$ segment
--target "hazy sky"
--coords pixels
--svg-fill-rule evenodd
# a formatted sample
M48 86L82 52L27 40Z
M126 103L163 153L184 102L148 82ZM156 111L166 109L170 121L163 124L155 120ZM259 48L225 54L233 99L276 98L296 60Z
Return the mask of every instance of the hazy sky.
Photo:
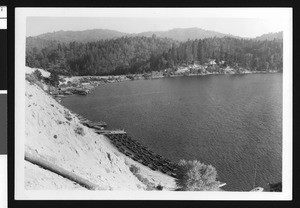
M27 17L26 30L26 36L34 36L48 32L52 32L62 30L70 30L77 31L91 29L109 29L129 33L136 33L148 31L163 31L175 28L184 28L195 27L244 37L255 37L266 33L282 31L284 27L284 22L281 22L280 16L254 16L250 18L237 18L227 17L223 18L217 17L199 17L196 15L180 15L160 16L153 15L153 17L139 14L137 17L132 16L118 17L111 16L105 17L77 17L70 16L66 17Z

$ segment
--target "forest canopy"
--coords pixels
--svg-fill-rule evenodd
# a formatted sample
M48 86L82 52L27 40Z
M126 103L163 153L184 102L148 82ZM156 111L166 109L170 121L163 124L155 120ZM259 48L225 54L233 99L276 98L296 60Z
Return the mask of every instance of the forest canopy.
M78 42L63 43L58 41L52 41L34 37L28 37L26 43L26 65L30 67L41 68L61 74L66 75L110 75L133 74L164 70L168 68L175 68L184 64L203 64L212 59L216 60L216 63L220 63L224 66L234 67L239 66L251 71L259 71L272 70L281 71L283 67L282 59L283 55L283 42L279 39L261 41L253 39L238 39L233 37L211 38L199 39L182 42L176 41L169 38L159 38L154 35L151 37L121 37L121 38L84 43Z

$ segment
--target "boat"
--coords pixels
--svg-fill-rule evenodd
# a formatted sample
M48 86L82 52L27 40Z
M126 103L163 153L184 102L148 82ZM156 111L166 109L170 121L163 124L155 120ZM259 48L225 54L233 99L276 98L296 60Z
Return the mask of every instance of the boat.
M220 189L222 187L228 184L225 183L221 183L219 186Z
M263 192L264 190L265 189L261 187L257 187L253 189L249 192Z

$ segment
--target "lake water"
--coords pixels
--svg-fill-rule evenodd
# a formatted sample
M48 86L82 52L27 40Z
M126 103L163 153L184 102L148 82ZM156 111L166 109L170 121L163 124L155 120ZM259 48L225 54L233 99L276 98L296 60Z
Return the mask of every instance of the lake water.
M267 187L268 182L277 182L282 181L282 74L249 74L247 75L217 75L169 78L150 80L143 80L106 84L99 86L90 94L86 96L74 95L63 99L62 104L75 112L80 114L93 121L106 121L110 128L123 128L132 137L156 152L176 162L181 159L192 160L198 160L204 163L213 165L217 170L220 181L228 183L223 189L233 191L248 191L253 189L255 168L257 163L257 174L255 182L256 186Z

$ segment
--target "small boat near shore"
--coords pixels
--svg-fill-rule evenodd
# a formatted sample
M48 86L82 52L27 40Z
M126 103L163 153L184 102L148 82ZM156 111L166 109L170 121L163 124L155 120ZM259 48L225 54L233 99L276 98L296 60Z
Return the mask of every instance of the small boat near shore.
M219 186L220 189L222 187L228 184L225 183L221 183Z
M257 187L253 189L249 192L263 192L264 190L265 189L261 187Z

